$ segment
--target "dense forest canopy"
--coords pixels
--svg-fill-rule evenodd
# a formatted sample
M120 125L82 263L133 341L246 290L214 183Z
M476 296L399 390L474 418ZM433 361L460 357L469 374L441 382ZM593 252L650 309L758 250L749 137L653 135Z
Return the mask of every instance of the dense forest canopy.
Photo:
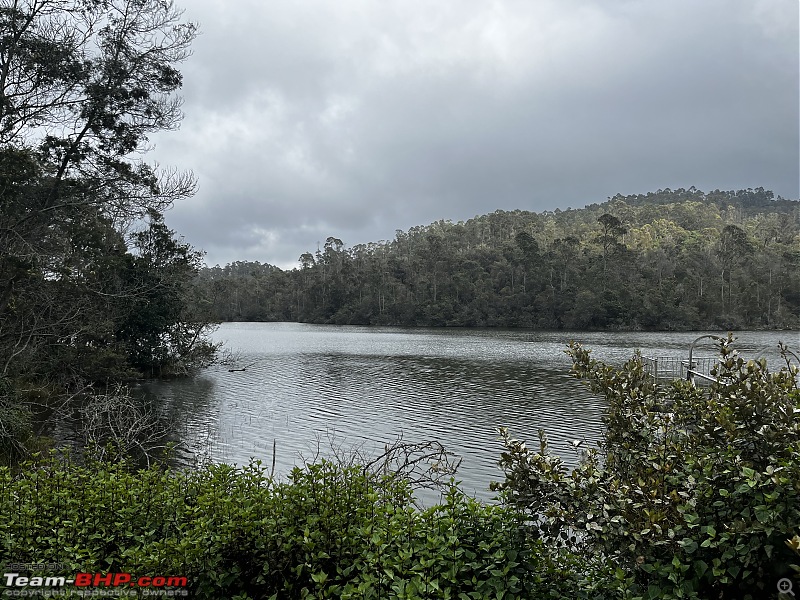
M202 269L198 278L198 301L220 321L294 321L320 323L440 326L488 326L585 329L616 328L636 329L781 328L800 326L800 201L781 199L763 188L705 193L692 187L611 198L584 208L538 212L500 210L462 222L441 221L396 233L395 239L346 247L342 240L329 236L322 246L299 257L299 267L289 271L257 262L242 262Z

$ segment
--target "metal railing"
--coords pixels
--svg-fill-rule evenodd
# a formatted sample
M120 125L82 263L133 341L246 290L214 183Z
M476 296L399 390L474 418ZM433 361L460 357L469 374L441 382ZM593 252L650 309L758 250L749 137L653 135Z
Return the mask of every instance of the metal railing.
M717 357L693 357L691 361L678 357L651 357L643 356L642 361L646 372L658 381L670 381L676 379L682 379L693 380L698 377L702 382L712 382L716 380L709 374L711 370L717 363Z
M694 385L698 384L702 385L718 382L717 378L711 375L712 369L719 364L719 357L697 357L693 355L695 349L702 340L712 340L718 343L726 339L715 334L705 334L695 339L689 346L687 359L672 356L666 357L659 357L643 356L642 361L646 372L658 381L669 381L677 379L686 379ZM746 352L754 358L761 358L773 346L769 345L756 351L756 347L740 346L736 350ZM793 352L787 352L793 357L800 360L797 354Z

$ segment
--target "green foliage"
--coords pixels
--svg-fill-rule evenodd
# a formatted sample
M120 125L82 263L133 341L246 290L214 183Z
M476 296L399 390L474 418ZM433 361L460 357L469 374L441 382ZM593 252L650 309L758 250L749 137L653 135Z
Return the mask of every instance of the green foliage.
M183 374L208 364L215 353L216 347L202 337L209 327L208 322L192 305L190 283L200 267L201 254L176 239L175 232L167 228L160 213L150 210L148 227L133 235L135 254L131 259L131 267L126 273L130 286L136 291L130 299L129 308L121 317L114 335L124 348L126 356L137 370L148 375Z
M180 99L175 95L182 82L177 66L187 56L197 28L186 21L170 0L19 0L0 8L0 329L0 380L16 389L0 395L0 455L17 457L29 432L23 389L45 389L58 401L133 377L181 374L208 363L216 348L205 339L211 321L193 301L191 284L199 265L199 256L163 224L163 213L174 201L193 195L194 177L145 164L139 154L147 149L149 134L175 127L181 118Z
M786 541L787 546L799 556L800 556L800 535L795 535L790 539ZM791 567L796 573L800 574L800 565L792 564Z
M13 387L7 379L0 377L0 462L5 463L10 463L20 459L26 454L26 444L32 435L32 426L29 413L16 402L15 393Z
M555 212L499 211L457 223L443 221L397 233L394 240L345 248L340 240L330 237L321 251L301 255L299 268L287 272L262 263L239 262L202 270L197 285L216 318L223 321L301 321L335 323L443 326L497 326L582 329L672 329L797 327L800 323L800 219L797 202L774 198L764 189L704 193L692 188L613 198L603 204Z
M326 462L294 469L286 482L271 480L258 462L242 469L217 464L195 471L176 473L155 468L134 472L124 464L95 463L82 467L50 458L15 472L0 468L0 554L17 562L60 562L67 571L129 571L141 575L167 574L187 577L192 598L248 597L253 598L488 598L607 597L590 590L600 587L607 572L593 571L568 554L551 550L528 537L528 528L520 513L500 506L482 504L452 487L441 505L417 510L408 484L393 478L378 478L358 466L342 467Z
M173 128L181 118L178 90L182 82L177 66L188 54L197 26L184 22L172 3L155 0L112 0L101 2L78 0L22 0L0 10L0 163L0 376L53 381L67 387L158 371L188 355L188 363L205 361L210 347L201 340L207 322L188 316L187 285L198 268L197 253L174 239L174 233L164 226L162 212L176 200L194 193L192 175L161 171L142 162L138 152L146 150L150 133ZM131 234L142 223L147 229Z
M544 438L537 453L502 431L505 450L500 461L507 478L501 486L511 500L538 516L544 536L561 541L577 552L599 553L615 561L628 583L631 596L668 598L761 597L789 572L790 553L785 542L800 525L800 393L797 387L798 367L790 362L778 372L769 373L763 361L743 361L733 349L731 337L720 344L720 357L715 372L718 382L707 388L693 388L688 382L676 381L670 387L657 386L645 371L637 355L619 370L591 359L588 351L577 345L570 346L574 375L587 380L594 391L605 396L609 404L605 436L599 452L592 450L571 474L547 450Z

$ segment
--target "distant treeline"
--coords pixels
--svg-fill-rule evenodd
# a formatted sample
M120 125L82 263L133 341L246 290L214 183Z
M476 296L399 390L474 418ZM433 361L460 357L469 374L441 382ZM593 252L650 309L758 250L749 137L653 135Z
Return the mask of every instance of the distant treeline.
M394 240L346 247L340 239L329 237L322 248L301 255L298 268L288 271L257 262L240 262L201 270L197 280L197 297L218 321L293 321L319 323L435 326L484 326L585 329L625 329L780 328L800 326L800 201L785 200L764 189L704 192L691 188L614 197L601 204L554 212L499 211L462 222L441 221L397 232Z

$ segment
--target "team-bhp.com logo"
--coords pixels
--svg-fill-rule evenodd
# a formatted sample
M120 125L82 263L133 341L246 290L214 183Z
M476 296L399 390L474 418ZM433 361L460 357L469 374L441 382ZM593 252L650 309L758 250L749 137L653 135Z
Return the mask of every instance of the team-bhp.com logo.
M92 573L80 572L71 577L63 576L24 576L16 572L5 572L3 576L4 589L3 596L19 597L36 596L56 596L55 591L73 585L72 595L89 597L101 595L108 596L124 596L133 595L140 596L177 597L188 596L187 577L175 576L134 577L131 573ZM114 593L124 591L136 592L134 594L122 593Z

